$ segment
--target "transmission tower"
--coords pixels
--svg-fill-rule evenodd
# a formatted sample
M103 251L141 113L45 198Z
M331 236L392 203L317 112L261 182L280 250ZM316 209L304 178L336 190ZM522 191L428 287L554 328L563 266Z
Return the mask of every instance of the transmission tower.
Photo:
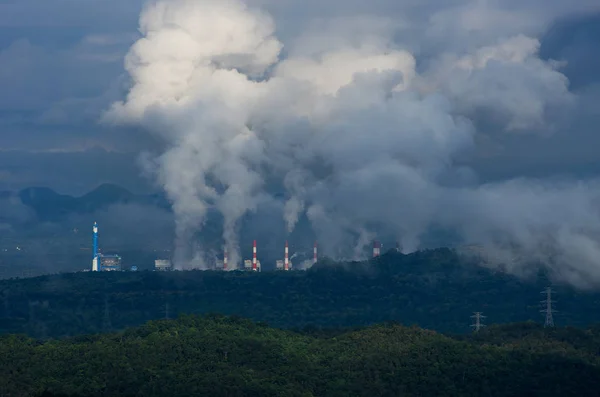
M474 332L477 332L482 328L486 326L482 323L482 320L487 317L483 315L482 316L482 312L474 312L474 315L471 316L471 318L474 318L475 323L470 326L474 328Z
M546 328L550 327L554 327L553 313L557 313L552 307L552 303L556 303L552 299L552 292L554 292L550 286L540 293L546 295L546 299L541 301L542 304L545 304L545 309L540 310L540 312L545 313L545 320L544 327Z

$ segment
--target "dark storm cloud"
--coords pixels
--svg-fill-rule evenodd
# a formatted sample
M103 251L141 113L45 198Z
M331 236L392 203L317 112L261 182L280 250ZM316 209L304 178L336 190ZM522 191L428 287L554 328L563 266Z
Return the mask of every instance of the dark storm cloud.
M596 50L600 44L600 12L559 17L551 23L540 38L540 55L543 59L554 60L562 63L560 70L569 80L569 89L576 94L574 104L565 112L556 112L551 133L544 136L502 135L493 136L493 145L496 149L494 156L480 156L475 162L482 177L497 180L522 176L537 177L567 176L588 177L600 175L600 164L596 149L600 143L600 136L597 132L597 126L600 122L600 112L596 104L600 99L600 53Z
M144 1L88 0L22 0L0 2L0 85L3 89L0 95L0 130L2 134L14 131L37 135L29 129L22 128L23 122L56 125L57 136L70 135L75 141L86 127L68 128L76 124L92 126L105 106L124 95L128 82L122 78L124 55L137 36L137 21ZM599 32L594 32L593 17L579 15L599 8L596 1L584 1L508 2L454 0L450 1L402 1L376 0L369 2L354 0L336 1L249 0L249 3L265 7L276 17L278 34L290 48L303 46L302 42L292 39L297 31L308 25L321 26L328 23L347 24L346 34L364 34L360 27L352 26L354 16L370 15L375 18L385 18L400 27L397 42L421 55L417 68L432 53L467 47L477 41L517 32L539 34L552 25L553 31L542 38L542 54L554 58L570 58L565 72L576 87L584 69L590 77L596 70L593 58L596 52L587 50ZM556 28L552 22L568 16L568 21ZM5 148L11 142L0 141ZM383 22L374 18L373 24ZM304 37L304 43L312 38ZM46 130L40 134L52 134Z
M122 78L124 54L137 36L137 22L143 1L20 0L0 2L0 131L0 144L5 148L27 149L27 144L36 149L80 148L97 145L103 130L95 125L95 121L108 104L123 96L128 82ZM588 87L599 79L600 59L595 46L598 42L598 14L580 15L597 7L596 2L584 1L572 6L561 1L528 3L516 2L501 2L487 12L481 3L456 0L442 3L436 2L379 0L367 3L360 1L283 1L256 0L252 3L266 6L282 22L276 27L284 38L307 24L321 25L335 15L338 24L346 23L343 18L368 14L374 17L388 17L392 14L406 35L398 36L398 43L421 53L423 63L429 53L449 49L453 46L465 46L477 37L515 31L539 33L548 30L541 37L541 53L543 57L568 61L563 70L569 79L573 89L590 90L585 96L585 102L596 100L597 91ZM496 178L524 174L537 175L568 171L585 174L597 169L585 138L597 139L591 130L576 141L560 137L575 130L580 134L597 121L592 114L577 119L577 127L547 139L527 138L530 142L511 143L509 138L492 144L504 148L497 159L487 157L479 163L483 174ZM104 145L118 150L122 145L117 134L105 134ZM427 31L428 42L423 40L418 31ZM565 139L571 146L563 153ZM461 28L454 22L458 19L464 22ZM303 44L290 40L290 46ZM476 36L468 31L479 31Z
M97 120L108 104L123 95L128 84L123 78L123 58L129 46L138 36L136 26L142 1L115 1L22 0L18 1L0 1L0 129L0 168L6 176L1 183L4 187L21 188L30 184L56 187L68 191L81 191L108 180L139 187L144 184L136 168L138 150L146 144L135 131L121 131L99 125ZM94 152L93 147L105 148L110 152ZM123 159L109 151L124 152ZM119 172L119 166L128 171ZM92 149L89 155L83 152Z
M0 113L5 125L12 120L17 121L13 128L18 129L20 112L33 111L25 122L50 123L72 125L84 121L89 124L94 123L107 103L122 95L123 82L118 79L122 72L123 57L131 43L137 38L136 23L142 1L85 1L55 0L51 1L23 0L24 1L0 3L0 85L3 89L0 98Z

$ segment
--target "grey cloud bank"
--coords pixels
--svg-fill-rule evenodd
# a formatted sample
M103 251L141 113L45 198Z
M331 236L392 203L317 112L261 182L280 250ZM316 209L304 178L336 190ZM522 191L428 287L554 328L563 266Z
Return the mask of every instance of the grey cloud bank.
M147 163L173 202L180 246L202 228L208 211L215 208L224 215L224 239L233 261L239 258L238 230L243 216L272 199L267 185L275 183L285 191L286 203L281 214L291 232L300 217L307 216L320 240L328 242L331 253L354 246L356 254L376 234L393 235L407 252L420 248L424 235L434 226L453 231L458 242L484 244L501 259L509 258L514 271L531 262L540 262L557 270L564 279L579 285L600 283L599 207L600 189L597 179L553 181L525 178L478 183L477 163L529 140L531 150L545 140L558 140L581 119L594 119L594 111L581 105L589 100L589 92L570 89L563 60L539 56L542 36L557 18L600 11L600 4L588 1L538 3L525 5L515 2L472 1L438 2L326 2L216 1L160 0L146 4L139 20L142 37L131 47L124 64L133 84L125 100L114 103L104 119L119 124L142 125L167 143L165 151ZM203 253L179 250L178 266L203 266Z
M309 219L323 246L323 253L357 252L376 234L400 240L405 251L419 248L430 229L452 230L456 243L481 243L516 272L534 260L554 268L565 279L582 286L600 282L598 182L600 167L597 156L599 114L595 104L600 96L597 47L600 40L597 24L600 6L597 1L421 1L211 0L133 1L27 0L0 4L0 85L0 145L28 151L86 150L97 145L116 152L150 151L144 169L172 197L177 221L180 266L211 260L207 247L196 252L184 249L201 229L208 211L218 210L224 215L224 239L234 260L239 258L239 227L246 215L266 206L292 230L299 219ZM14 155L4 162L0 152L0 174L14 187L17 179L41 181L67 189L68 182L41 171L15 173ZM91 171L94 166L69 154L80 171L78 192L93 180L106 181L110 172ZM140 187L144 184L131 171L137 160L132 154L125 173L114 178ZM27 159L41 169L48 161L29 153ZM284 192L285 204L276 203L272 192Z

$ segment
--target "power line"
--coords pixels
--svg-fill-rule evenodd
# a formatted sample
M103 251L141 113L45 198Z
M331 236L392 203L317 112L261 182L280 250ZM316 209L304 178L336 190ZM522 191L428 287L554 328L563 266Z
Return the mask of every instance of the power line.
M546 299L541 301L542 304L545 304L545 309L540 310L540 312L545 313L545 320L544 327L546 328L550 327L554 327L553 313L557 313L552 307L552 303L556 303L552 299L552 292L554 292L550 286L540 293L546 295Z
M482 328L486 326L482 323L482 320L487 317L483 315L482 316L482 312L474 312L474 315L471 316L471 318L474 318L475 323L470 326L474 328L474 332L477 332Z

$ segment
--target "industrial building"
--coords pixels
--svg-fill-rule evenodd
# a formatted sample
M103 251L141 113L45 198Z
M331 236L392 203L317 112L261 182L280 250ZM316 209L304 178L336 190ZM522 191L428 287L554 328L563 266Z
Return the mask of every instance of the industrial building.
M224 247L224 249L223 260L217 260L216 265L217 266L215 266L217 270L224 270L224 271L228 270L228 254L227 247Z
M249 260L245 260L244 263L244 269L247 270L260 272L261 271L261 267L260 262L257 258L257 243L255 239L253 242L253 257L251 261Z
M244 260L242 270L249 271L261 271L261 263L257 256L257 243L255 239L253 242L253 258ZM276 270L289 271L293 269L293 264L289 252L289 245L286 240L284 250L284 259L275 261ZM229 263L227 248L223 248L223 259L217 259L213 268L216 270L221 270L236 269L238 265ZM315 242L313 249L313 259L308 259L300 262L298 269L306 269L317 263L317 242Z
M170 260L158 259L159 260L155 260L155 267L154 265L155 270L160 271L167 271L172 270L172 264Z
M292 262L289 258L289 252L288 243L286 240L285 244L284 255L284 260L277 260L276 263L276 269L279 270L287 271L291 270L292 266Z
M99 250L98 243L98 232L99 230L97 222L94 222L93 227L93 250L92 267L92 271L96 272L99 271L122 271L122 258L118 255L109 255L101 254Z
M98 227L97 222L94 222L93 227L93 252L92 267L92 271L99 271L99 263L98 242Z
M244 260L244 270L249 271L256 271L260 272L261 270L261 266L260 261L257 260L255 266L252 260Z
M117 254L108 255L100 253L98 245L98 224L94 221L93 228L93 246L92 271L122 271L122 258ZM253 244L252 259L247 259L243 261L243 270L258 272L262 272L261 263L257 256L257 241L254 239ZM289 255L289 246L287 240L284 249L284 259L275 261L276 270L289 271L294 268L292 261ZM214 265L213 269L226 271L230 269L237 269L237 263L229 264L227 247L224 247L222 260L218 259ZM315 241L313 249L313 259L299 260L298 269L306 269L315 264L318 258L317 245ZM170 259L156 259L154 265L155 271L168 271L173 270L173 265ZM382 245L379 241L374 241L372 257L375 258L380 257ZM138 271L137 266L132 266L130 271ZM296 256L295 253L292 258Z
M100 255L100 271L121 271L122 267L121 266L122 258L118 255Z

